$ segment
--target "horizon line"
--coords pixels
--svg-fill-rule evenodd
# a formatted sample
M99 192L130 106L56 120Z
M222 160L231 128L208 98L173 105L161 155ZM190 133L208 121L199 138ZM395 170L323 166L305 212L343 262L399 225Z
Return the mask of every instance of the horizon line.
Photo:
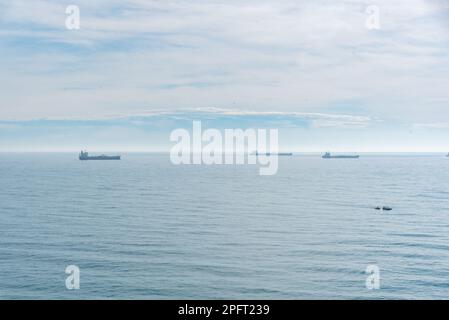
M419 151L415 150L411 151L384 151L380 150L366 151L342 150L332 151L326 150L322 151L310 150L306 151L284 150L280 150L276 153L293 153L293 155L308 154L322 154L326 152L336 153L377 154L444 154L449 155L448 151L442 151L438 150L430 151ZM95 149L92 151L87 151L90 153L98 153L102 152L121 153L127 154L138 153L151 153L166 154L170 154L170 150L142 150L134 149L130 150L110 149L98 149L96 152ZM0 150L0 153L63 153L68 154L74 153L78 153L82 150L62 150L52 149L50 150ZM251 154L253 152L240 152L238 151L234 153L242 154L241 153L247 154ZM222 154L226 154L233 153L235 152L219 152ZM194 151L189 154L196 154Z

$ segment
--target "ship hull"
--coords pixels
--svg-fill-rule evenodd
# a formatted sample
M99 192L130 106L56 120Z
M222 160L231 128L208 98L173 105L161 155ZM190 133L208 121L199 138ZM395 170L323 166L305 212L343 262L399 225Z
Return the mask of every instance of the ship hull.
M121 157L119 156L109 156L103 157L100 156L96 157L87 157L83 158L81 157L78 159L82 161L95 160L121 160Z
M271 152L264 153L260 153L256 152L255 155L258 156L262 155L267 156L293 156L293 153L269 153Z
M357 159L361 157L359 156L324 156L321 158L326 159Z

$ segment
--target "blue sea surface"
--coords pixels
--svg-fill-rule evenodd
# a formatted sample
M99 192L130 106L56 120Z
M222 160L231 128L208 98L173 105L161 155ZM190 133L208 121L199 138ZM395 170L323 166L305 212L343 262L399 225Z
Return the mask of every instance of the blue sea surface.
M449 159L441 155L364 155L359 159L326 160L314 155L280 157L278 174L260 177L257 165L172 165L167 154L124 154L121 161L79 161L76 154L4 154L0 155L0 299L382 299L449 299ZM67 290L65 268L74 264L81 269L79 290ZM366 289L366 267L374 264L380 268L380 290ZM394 211L375 211L374 206L392 206Z

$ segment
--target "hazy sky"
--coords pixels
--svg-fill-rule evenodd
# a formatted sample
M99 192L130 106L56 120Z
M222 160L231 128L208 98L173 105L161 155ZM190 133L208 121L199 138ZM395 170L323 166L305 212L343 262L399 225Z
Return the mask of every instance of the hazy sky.
M290 0L178 0L170 1L124 0L70 1L42 0L0 1L0 150L76 150L81 148L121 150L161 150L168 146L170 129L190 126L192 120L203 120L206 126L221 128L267 127L280 128L281 147L298 151L348 150L359 151L449 151L449 0L310 1ZM81 15L80 30L67 30L65 8L70 4L79 5ZM368 7L374 5L379 9L380 29L367 29Z

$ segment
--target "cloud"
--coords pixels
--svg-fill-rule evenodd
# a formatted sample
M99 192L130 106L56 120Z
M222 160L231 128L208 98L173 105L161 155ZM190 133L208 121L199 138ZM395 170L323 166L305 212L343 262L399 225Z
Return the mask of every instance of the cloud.
M96 119L135 115L141 112L175 112L180 109L208 108L214 106L235 112L280 112L291 117L299 116L317 127L366 126L367 118L327 118L318 114L361 114L368 118L415 123L419 121L449 121L447 84L449 80L449 48L448 9L444 2L416 0L376 1L380 11L381 30L369 30L364 26L367 16L365 9L372 1L305 1L289 0L269 1L241 0L155 1L129 0L71 1L81 8L81 29L73 32L65 29L65 4L52 0L19 1L0 1L0 49L2 53L0 81L3 96L0 105L0 119L18 120L76 118ZM429 100L442 102L429 104Z
M279 129L279 137L282 150L302 152L323 152L327 150L338 152L363 152L436 151L440 152L447 149L447 131L433 130L410 130L410 126L398 125L390 129L381 121L360 115L315 113L296 113L272 111L235 110L216 108L207 109L197 108L174 111L151 112L113 118L83 119L56 119L21 121L0 121L0 151L65 151L76 152L84 148L93 152L108 151L168 151L173 144L169 139L171 131L178 128L192 129L192 121L201 120L203 129L214 128L221 130L229 128L272 128Z
M223 126L223 123L230 123L229 121L246 126L250 124L264 126L276 124L282 127L327 127L350 128L359 128L366 127L373 121L368 117L364 116L341 114L308 113L294 112L268 111L257 111L216 108L212 107L210 108L203 108L183 109L175 111L152 110L147 112L142 112L131 115L117 115L109 117L87 118L78 117L70 118L66 117L60 118L51 118L28 121L6 121L0 122L0 129L5 128L16 128L18 124L24 125L29 124L35 125L57 123L70 126L74 124L99 125L121 124L132 125L142 125L147 126L156 124L161 122L166 123L169 121L174 126L178 126L181 121L190 125L191 121L199 120L208 121L213 125Z
M310 126L317 127L327 127L350 128L364 127L368 126L371 121L370 117L353 115L341 114L308 113L302 112L265 111L258 111L216 108L213 107L209 108L199 108L183 111L193 115L204 113L202 114L211 114L220 115L224 117L229 116L235 116L244 118L247 117L258 117L261 119L272 119L288 121L294 119L301 119L310 124Z
M373 124L374 120L366 116L343 114L310 113L296 112L268 111L241 110L239 109L227 109L210 107L208 108L197 108L166 111L162 110L153 110L136 112L135 114L119 114L108 116L92 118L93 117L75 117L71 118L65 117L60 118L56 117L43 120L50 122L59 122L69 124L73 122L100 124L104 124L121 122L131 126L152 126L163 127L168 125L172 128L183 126L190 126L192 121L198 120L207 121L210 126L227 127L260 127L289 128L333 128L350 129L365 128ZM28 123L26 122L18 121L18 123Z

